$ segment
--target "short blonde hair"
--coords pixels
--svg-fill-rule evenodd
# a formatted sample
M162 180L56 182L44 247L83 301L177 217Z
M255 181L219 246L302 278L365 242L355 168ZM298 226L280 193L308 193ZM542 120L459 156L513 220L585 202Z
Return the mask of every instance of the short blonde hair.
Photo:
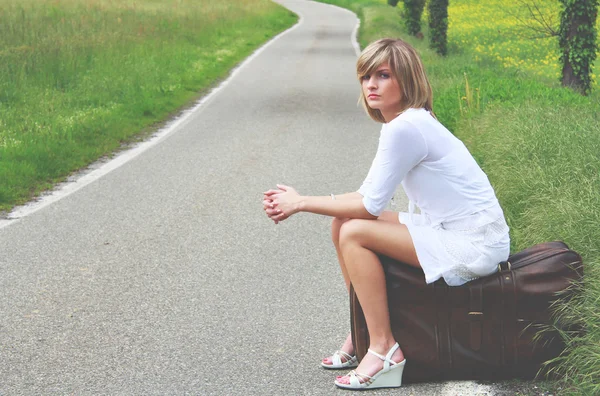
M432 104L433 100L432 89L419 56L413 47L399 39L384 38L376 41L367 46L360 55L357 62L357 76L362 85L363 76L372 74L384 63L388 62L392 74L398 82L400 87L402 108L399 114L409 108L424 108L433 114ZM370 108L361 88L359 100L371 118L384 124L386 121L379 110Z

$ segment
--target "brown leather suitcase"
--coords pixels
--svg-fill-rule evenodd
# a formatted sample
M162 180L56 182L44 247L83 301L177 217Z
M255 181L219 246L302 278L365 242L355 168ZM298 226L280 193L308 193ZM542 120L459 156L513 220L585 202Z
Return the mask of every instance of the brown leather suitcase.
M450 287L442 280L426 285L422 271L385 257L380 257L386 274L389 308L393 334L403 350L407 361L402 382L412 382L453 379L488 379L533 378L544 362L560 354L565 346L556 332L543 332L541 338L533 340L541 327L552 323L549 306L558 298L567 297L573 293L572 283L580 280L583 274L583 265L580 255L570 249L562 242L550 242L537 245L510 256L507 262L503 262L498 273L472 281L462 286ZM366 353L368 346L368 331L358 299L351 287L350 297L351 323L353 341L359 362Z

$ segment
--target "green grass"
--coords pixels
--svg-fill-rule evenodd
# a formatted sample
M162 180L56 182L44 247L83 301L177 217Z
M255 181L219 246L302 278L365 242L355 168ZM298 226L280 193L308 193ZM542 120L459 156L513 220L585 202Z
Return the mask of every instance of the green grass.
M471 148L483 161L484 167L493 183L511 226L511 238L516 251L542 241L561 240L583 255L586 275L584 292L579 298L560 308L562 322L586 326L587 334L583 337L562 334L569 345L568 354L557 360L560 364L556 370L574 394L600 394L600 317L598 307L600 300L600 253L599 249L600 233L600 123L599 104L587 105L565 103L541 103L529 101L515 106L494 106L481 116L460 124L458 134L471 142Z
M229 70L275 34L291 26L298 19L294 14L267 0L148 0L126 1L100 0L0 0L0 213L30 199L36 194L97 159L112 152L191 102L228 74Z
M597 83L592 94L586 98L560 86L555 74L560 65L543 62L555 59L557 50L549 40L537 42L522 40L506 15L513 2L499 0L483 3L473 0L457 0L450 3L449 57L441 58L428 49L426 19L423 24L425 40L407 37L400 15L401 4L394 10L383 0L321 0L351 9L359 15L361 22L359 42L363 48L367 43L384 36L401 37L415 46L421 55L434 89L434 110L439 119L464 141L488 175L496 191L511 228L511 247L513 252L540 242L562 240L583 256L586 274L584 291L575 299L558 307L557 319L569 324L586 325L585 335L562 334L568 346L555 368L562 394L600 395L600 257L600 115L600 88ZM473 97L468 105L465 97ZM507 36L512 44L506 47ZM466 78L469 83L469 94L466 87ZM479 106L476 101L478 88Z

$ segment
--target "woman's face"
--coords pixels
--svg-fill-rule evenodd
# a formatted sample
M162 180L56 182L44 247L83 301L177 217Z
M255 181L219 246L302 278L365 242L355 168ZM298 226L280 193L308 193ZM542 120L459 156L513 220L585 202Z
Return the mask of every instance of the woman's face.
M366 99L368 105L373 109L379 109L387 123L397 116L401 109L401 94L399 84L395 77L392 74L388 63L386 62L379 66L374 73L365 75L362 79L362 86L363 94Z

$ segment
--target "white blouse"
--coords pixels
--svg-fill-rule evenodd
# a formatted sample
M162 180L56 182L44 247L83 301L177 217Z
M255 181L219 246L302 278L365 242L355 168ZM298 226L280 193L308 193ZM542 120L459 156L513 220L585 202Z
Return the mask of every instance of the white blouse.
M409 212L412 216L415 204L431 225L440 224L468 218L479 222L490 222L489 216L482 216L480 221L475 220L471 215L483 211L497 213L502 216L502 212L490 182L463 143L431 115L427 110L410 108L391 121L382 126L377 152L366 178L358 191L363 197L363 203L367 211L375 216L379 216L391 199L397 187L401 183L409 199ZM484 224L469 224L474 227Z

